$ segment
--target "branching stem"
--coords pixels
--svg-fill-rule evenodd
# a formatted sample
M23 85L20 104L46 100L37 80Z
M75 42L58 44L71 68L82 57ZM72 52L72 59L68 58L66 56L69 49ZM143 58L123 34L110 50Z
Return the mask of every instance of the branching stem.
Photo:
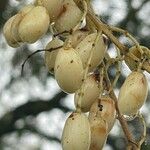
M83 81L84 83L86 79L88 74L89 68L89 67L91 63L92 58L94 49L96 44L99 39L100 35L101 37L101 32L100 32L98 33L97 34L97 35L93 44L92 43L92 47L90 51L87 63L84 73ZM80 88L80 94L78 99L76 111L79 112L81 112L81 105L82 97L84 92L83 83Z
M24 67L26 63L28 60L29 59L34 55L40 52L46 51L51 52L58 49L63 47L64 46L59 46L59 47L47 49L44 49L38 50L30 54L24 61L21 66L22 66L21 71L21 76L23 76Z

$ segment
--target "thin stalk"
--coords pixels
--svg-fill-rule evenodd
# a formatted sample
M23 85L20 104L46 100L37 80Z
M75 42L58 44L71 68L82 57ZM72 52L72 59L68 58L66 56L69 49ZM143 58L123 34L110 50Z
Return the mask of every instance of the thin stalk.
M91 63L92 58L94 49L96 44L99 39L100 35L101 37L101 31L99 34L98 32L95 40L93 44L92 45L91 51L90 51L88 59L87 65L84 72L83 82L85 82L86 79L88 74L89 68L89 67ZM82 83L80 90L80 92L79 99L78 99L76 111L79 112L81 112L81 105L82 99L84 92L83 85Z

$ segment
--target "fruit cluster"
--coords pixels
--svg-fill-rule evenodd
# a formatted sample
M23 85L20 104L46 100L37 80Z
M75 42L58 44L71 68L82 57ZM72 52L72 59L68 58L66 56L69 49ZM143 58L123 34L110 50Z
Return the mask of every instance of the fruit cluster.
M34 43L44 35L50 27L53 38L47 45L45 49L45 64L49 72L53 74L58 84L63 91L67 93L75 93L74 101L76 109L68 118L65 124L62 136L62 146L64 150L101 150L105 143L108 135L114 124L117 116L123 128L126 127L125 121L123 115L137 115L139 111L146 99L148 91L148 84L145 75L143 74L143 70L149 71L148 62L147 62L150 57L150 53L148 52L148 48L139 45L137 41L132 36L121 29L109 26L97 19L97 18L93 13L89 1L71 0L38 0L32 5L28 5L23 8L14 16L9 19L4 26L4 35L9 45L13 47L18 47L22 42L30 43ZM113 90L113 89L120 75L120 68L119 64L124 60L132 71L132 73L127 77L120 90L118 98L118 102ZM130 38L134 42L135 46L128 48L121 44L112 33L113 31L122 33ZM107 51L107 37L115 44L118 55L116 58L111 58ZM110 82L107 71L112 64L116 64L117 73L113 83ZM125 135L127 135L129 131L125 130ZM83 113L89 112L88 116Z

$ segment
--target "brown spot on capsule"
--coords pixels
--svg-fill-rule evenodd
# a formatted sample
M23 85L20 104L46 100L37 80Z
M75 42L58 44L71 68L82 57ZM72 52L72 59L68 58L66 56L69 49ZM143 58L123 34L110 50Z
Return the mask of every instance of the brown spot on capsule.
M142 80L141 78L143 85L145 82L145 81L143 77L142 76Z
M93 74L91 75L95 81L100 81L100 76L99 78L100 74L98 70L95 70Z
M99 149L98 145L95 143L91 143L90 149L91 148L93 149L91 150L95 150Z
M57 69L60 67L58 64Z
M63 5L62 9L58 17L58 18L62 16L66 11L67 10L67 6L65 5ZM67 5L68 5L68 4L67 3Z
M82 92L80 93L83 98L84 94L84 93Z
M98 103L99 111L102 111L103 109L103 105L99 104Z
M95 47L95 44L93 42L92 47Z
M74 116L74 113L73 113L68 117L71 118Z
M88 30L89 29L83 28L79 30L85 32L90 31Z
M73 63L73 60L71 60L70 63Z
M82 94L79 92L78 95L79 96Z
M107 130L106 129L105 127L101 127L100 129L100 126L97 130L97 131L99 134L100 135L105 134Z
M51 68L50 72L54 72L54 68Z
M107 129L105 127L101 127L97 126L99 127L92 127L91 130L92 130L96 133L101 136L106 134Z

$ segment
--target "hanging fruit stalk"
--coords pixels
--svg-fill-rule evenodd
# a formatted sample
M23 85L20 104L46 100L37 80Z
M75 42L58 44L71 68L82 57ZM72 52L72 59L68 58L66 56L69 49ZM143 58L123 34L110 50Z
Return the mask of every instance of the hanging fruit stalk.
M89 1L73 0L36 0L35 5L28 5L24 7L14 16L9 19L4 26L3 31L5 37L8 44L13 47L19 47L21 43L25 42L30 43L34 43L47 33L49 26L54 37L52 41L46 46L45 59L45 63L49 71L55 74L56 81L62 90L68 93L75 93L75 99L76 111L67 119L63 133L62 140L62 146L64 150L71 150L69 149L78 150L82 149L85 150L97 150L102 149L106 141L108 135L114 124L116 117L116 112L128 142L127 147L133 149L139 149L144 140L144 138L136 143L131 134L123 115L135 115L143 105L147 97L148 90L148 86L146 78L142 71L145 70L150 73L150 65L149 61L150 57L150 53L148 48L140 45L134 37L126 31L106 24L99 20L92 10ZM109 68L107 65L112 66L111 62L117 63L121 63L123 60L133 72L129 75L120 89L118 101L113 89L116 84L112 85L107 72ZM116 58L106 57L109 55L105 52L107 47L102 34L106 34L109 39L119 48ZM132 41L135 44L129 49L118 40L113 33L114 32L121 33ZM93 80L88 74L98 68L98 65L100 69L99 88L97 81ZM85 115L80 112L89 112L89 122ZM70 36L64 36L63 33L68 33ZM81 26L84 20L86 26ZM45 50L38 50L35 54ZM119 76L115 78L115 84L119 77ZM121 70L116 67L117 73ZM50 53L48 49L54 49ZM59 38L64 40L62 42Z

